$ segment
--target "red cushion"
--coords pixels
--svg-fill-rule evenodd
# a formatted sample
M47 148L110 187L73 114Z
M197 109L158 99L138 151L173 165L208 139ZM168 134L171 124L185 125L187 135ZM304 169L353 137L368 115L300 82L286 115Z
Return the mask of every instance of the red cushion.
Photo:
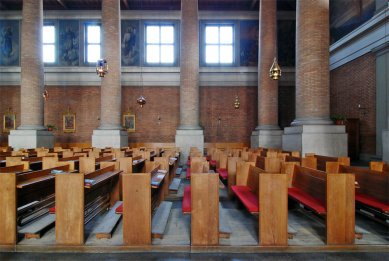
M235 186L231 186L231 188L234 193L240 200L250 213L259 213L259 202L258 195L257 195L251 191L251 189L247 186L239 186L233 185Z
M186 178L189 179L190 179L191 174L191 170L192 169L188 168L186 170Z
M187 166L190 166L191 164L190 160L187 161Z
M118 214L122 214L123 212L123 204L119 204L121 205L119 206L115 209L115 213Z
M55 214L56 212L56 207L55 206L50 208L49 209L49 213L51 214Z
M383 212L389 212L389 205L383 202L378 200L375 198L365 194L362 194L356 193L355 198L356 201L369 206L380 210Z
M313 197L307 193L300 189L295 187L293 188L288 188L288 195L316 212L321 215L326 214L326 208L325 203L320 200Z
M216 166L217 164L216 160L210 160L210 165L212 166Z
M184 189L184 192L182 204L182 211L184 214L187 213L191 213L191 188L190 186L186 186Z
M228 174L227 169L221 168L216 170L219 175L223 180L227 180L228 178Z

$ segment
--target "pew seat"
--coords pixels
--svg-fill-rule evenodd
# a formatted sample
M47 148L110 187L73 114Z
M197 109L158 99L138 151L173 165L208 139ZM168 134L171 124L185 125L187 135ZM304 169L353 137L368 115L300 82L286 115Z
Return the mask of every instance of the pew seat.
M210 160L209 162L211 167L215 167L216 169L217 161L215 160Z
M227 169L223 168L220 168L216 170L222 180L227 180L228 178L228 174Z
M356 192L355 197L356 202L366 205L375 209L377 209L385 213L389 213L389 205L371 196L364 194L357 193Z
M190 179L191 173L191 168L187 168L186 171L186 179Z
M182 210L183 214L190 214L191 212L191 188L190 186L186 186L184 189L183 199L182 204Z
M313 197L307 193L300 189L296 187L291 187L293 188L288 188L288 196L292 198L300 203L316 212L316 213L320 215L324 215L326 214L326 210L325 203L320 200Z
M259 212L259 204L258 195L253 192L249 186L231 186L231 188L234 193L237 197L251 214L258 214Z
M191 164L191 163L189 159L188 160L186 164L189 168Z

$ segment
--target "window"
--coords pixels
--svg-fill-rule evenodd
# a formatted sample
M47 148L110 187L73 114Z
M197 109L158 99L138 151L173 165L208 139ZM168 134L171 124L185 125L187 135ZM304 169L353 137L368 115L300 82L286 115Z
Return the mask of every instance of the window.
M55 48L56 43L55 30L55 26L53 25L46 25L44 26L43 27L43 62L46 63L54 63L56 59L55 60L56 55Z
M101 57L101 48L100 25L92 24L94 25L87 25L86 28L86 62L89 63L96 63Z
M205 64L213 64L228 65L228 64L232 65L234 62L234 30L233 25L205 25Z
M173 25L146 25L146 63L151 64L173 64L175 60L175 34L174 29L175 29Z

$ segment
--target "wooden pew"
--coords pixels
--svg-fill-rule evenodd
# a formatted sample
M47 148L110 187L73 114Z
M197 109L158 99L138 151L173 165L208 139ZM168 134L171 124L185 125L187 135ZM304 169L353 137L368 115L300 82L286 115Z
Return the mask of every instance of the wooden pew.
M328 174L325 172L295 165L294 168L292 187L288 189L289 198L293 199L311 210L315 213L325 218L326 222L326 238L327 244L332 245L353 244L355 237L355 178L353 174Z
M269 173L280 173L281 169L281 160L277 157L266 157L258 156L256 157L255 166Z
M233 193L231 189L231 186L236 185L237 166L237 164L240 160L241 161L240 157L235 157L228 157L227 160L227 170L228 176L227 180L228 188L228 194L230 198L233 196Z
M0 244L16 244L17 238L17 226L21 227L20 232L26 231L25 238L39 238L41 229L35 233L27 233L30 225L36 221L40 221L42 217L46 216L49 212L49 208L54 204L54 176L51 171L56 170L65 172L69 170L69 165L49 169L29 172L23 172L19 174L15 173L0 173ZM54 222L52 219L51 223L43 224L48 226ZM15 166L10 168L21 168Z
M288 238L288 225L287 188L287 176L284 174L280 174L268 173L255 166L249 165L248 177L246 184L231 186L232 190L236 196L243 204L250 213L255 215L259 215L259 239L260 245L267 246L286 246Z
M56 204L55 208L56 220L56 243L60 245L82 245L84 242L84 225L111 206L114 206L119 199L118 179L121 172L112 165L86 174L81 173L57 175L55 182Z
M386 225L389 225L389 199L388 195L389 181L389 172L381 172L358 167L341 165L340 163L332 163L336 166L334 173L351 173L355 174L355 180L357 185L355 198L356 208L358 212L375 220Z
M373 170L381 172L389 172L389 164L388 164L385 162L373 162L373 161L369 163L369 167L372 171Z
M338 162L343 165L350 166L350 158L348 157L334 157L324 156L313 154L306 154L306 157L312 157L316 158L317 162L316 170L317 169L323 171L329 172L331 170L327 170L327 163L330 162Z

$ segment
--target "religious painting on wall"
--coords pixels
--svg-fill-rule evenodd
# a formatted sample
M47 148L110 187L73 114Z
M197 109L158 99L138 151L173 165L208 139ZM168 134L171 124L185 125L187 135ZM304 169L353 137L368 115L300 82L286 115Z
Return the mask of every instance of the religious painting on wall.
M140 61L139 56L139 21L135 20L122 20L121 25L121 58L122 66L138 66Z
M19 49L20 44L19 21L17 20L0 20L0 66L19 66L20 48Z
M246 21L241 21L240 24L240 66L258 66L258 35L259 29L258 20L248 20Z
M134 132L135 130L135 115L130 113L127 113L123 115L123 127L129 132Z
M3 117L3 132L10 132L10 130L15 130L16 128L16 115L10 112L6 113L5 113Z
M76 128L76 115L73 113L69 112L64 114L63 115L63 131L66 133L71 133L75 132Z
M79 20L60 20L59 23L59 65L64 66L78 66L79 64Z

